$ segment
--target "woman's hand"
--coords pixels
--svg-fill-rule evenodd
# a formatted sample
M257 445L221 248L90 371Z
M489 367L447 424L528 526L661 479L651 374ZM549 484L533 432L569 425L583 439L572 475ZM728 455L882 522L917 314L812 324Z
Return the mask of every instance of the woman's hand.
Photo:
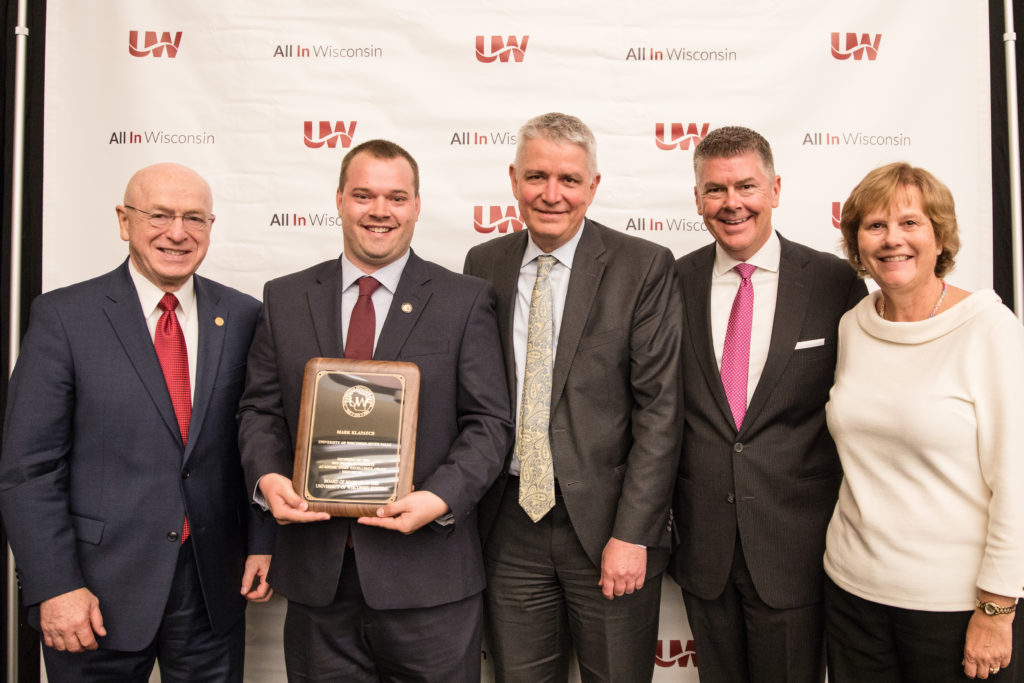
M1012 650L1012 625L1014 617L1013 613L1002 615L989 616L977 607L969 622L965 641L963 665L966 676L970 678L986 679L997 674L1000 669L1010 664ZM1007 606L1015 604L1015 598L996 595L979 590L979 600Z

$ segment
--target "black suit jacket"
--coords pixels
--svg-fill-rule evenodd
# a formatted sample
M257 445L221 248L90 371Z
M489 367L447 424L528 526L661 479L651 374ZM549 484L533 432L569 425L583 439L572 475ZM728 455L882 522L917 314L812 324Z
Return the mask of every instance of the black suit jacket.
M270 584L289 599L313 607L331 603L339 582L347 535L351 529L360 579L366 601L374 609L426 607L456 601L483 590L484 577L475 506L498 473L512 433L495 313L494 290L488 283L454 273L411 254L407 262L375 348L374 359L414 362L420 369L421 379L414 473L414 488L434 492L448 504L456 521L446 528L433 523L409 535L358 524L345 518L279 527ZM291 478L304 366L311 357L342 357L340 258L266 283L264 307L249 357L248 379L239 414L242 459L251 492L262 475L275 472Z
M550 433L554 469L572 525L592 562L600 568L602 552L610 537L648 546L648 575L662 572L668 560L671 479L678 458L679 360L682 314L668 248L627 235L586 219L574 258L553 368ZM498 315L511 401L518 400L512 337L514 304L521 262L527 243L527 230L475 245L466 256L465 272L493 281L498 290ZM494 520L507 477L503 474L481 504L482 527L485 537ZM505 471L513 453L507 452Z
M715 358L711 334L710 290L716 245L707 245L676 261L676 271L685 306L683 447L674 504L679 540L670 571L684 589L706 600L718 597L727 582L737 533L741 540L746 562L759 596L773 608L789 608L821 601L825 530L835 504L842 475L837 452L825 424L824 409L833 380L839 318L867 293L864 284L844 260L781 238L781 253L777 301L768 357L738 434L735 428ZM798 341L824 340L821 345L796 350Z
M108 636L99 639L102 648L135 651L151 643L164 612L180 546L177 536L187 510L203 594L214 631L224 631L244 615L244 601L239 592L246 555L272 551L274 526L251 508L239 464L234 416L243 387L246 358L260 306L254 298L196 275L195 286L199 324L196 382L188 441L183 445L170 397L127 264L101 277L41 295L33 303L29 328L11 381L0 466L0 510L16 558L24 603L33 607L30 619L38 626L38 602L84 586L97 595Z

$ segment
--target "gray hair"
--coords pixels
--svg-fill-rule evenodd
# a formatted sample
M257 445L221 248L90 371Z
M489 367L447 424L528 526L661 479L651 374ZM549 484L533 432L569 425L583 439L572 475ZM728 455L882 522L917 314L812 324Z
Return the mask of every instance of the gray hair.
M519 130L515 163L518 168L528 142L535 139L542 138L560 144L574 144L580 146L586 154L590 175L595 178L598 174L596 151L596 140L590 128L577 117L559 112L551 112L534 117L526 122Z

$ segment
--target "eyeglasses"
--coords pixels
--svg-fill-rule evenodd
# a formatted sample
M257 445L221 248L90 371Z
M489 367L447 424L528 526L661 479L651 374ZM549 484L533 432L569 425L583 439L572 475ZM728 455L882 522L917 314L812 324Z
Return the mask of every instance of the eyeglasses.
M130 209L138 212L146 216L150 225L155 228L161 229L169 227L173 224L176 219L181 218L185 228L189 230L206 230L215 218L213 215L206 217L193 214L177 215L159 212L149 212L129 205L125 205L125 209Z

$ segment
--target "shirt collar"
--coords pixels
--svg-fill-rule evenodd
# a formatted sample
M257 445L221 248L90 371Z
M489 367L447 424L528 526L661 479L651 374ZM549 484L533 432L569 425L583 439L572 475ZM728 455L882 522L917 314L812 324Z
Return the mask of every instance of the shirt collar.
M378 269L372 273L365 273L347 259L343 252L341 256L342 274L342 292L349 288L355 281L364 276L369 275L375 279L391 293L395 294L400 279L412 250L407 249L403 255L394 261Z
M139 298L144 315L148 318L158 309L158 305L165 292L140 273L136 268L133 262L129 257L129 272ZM195 305L194 277L189 277L181 287L173 293L178 300L181 311L180 316L188 319Z
M779 270L781 254L781 243L774 229L765 244L750 258L744 261L760 269L775 272ZM716 255L713 275L717 277L729 272L736 265L743 262L737 260L728 254L720 245L716 243Z
M571 270L574 256L580 240L582 236L585 225L585 221L569 241L550 252L544 252L541 248L536 245L531 236L529 236L527 244L521 264L521 268L541 255L548 253L556 258L557 262L563 265Z

